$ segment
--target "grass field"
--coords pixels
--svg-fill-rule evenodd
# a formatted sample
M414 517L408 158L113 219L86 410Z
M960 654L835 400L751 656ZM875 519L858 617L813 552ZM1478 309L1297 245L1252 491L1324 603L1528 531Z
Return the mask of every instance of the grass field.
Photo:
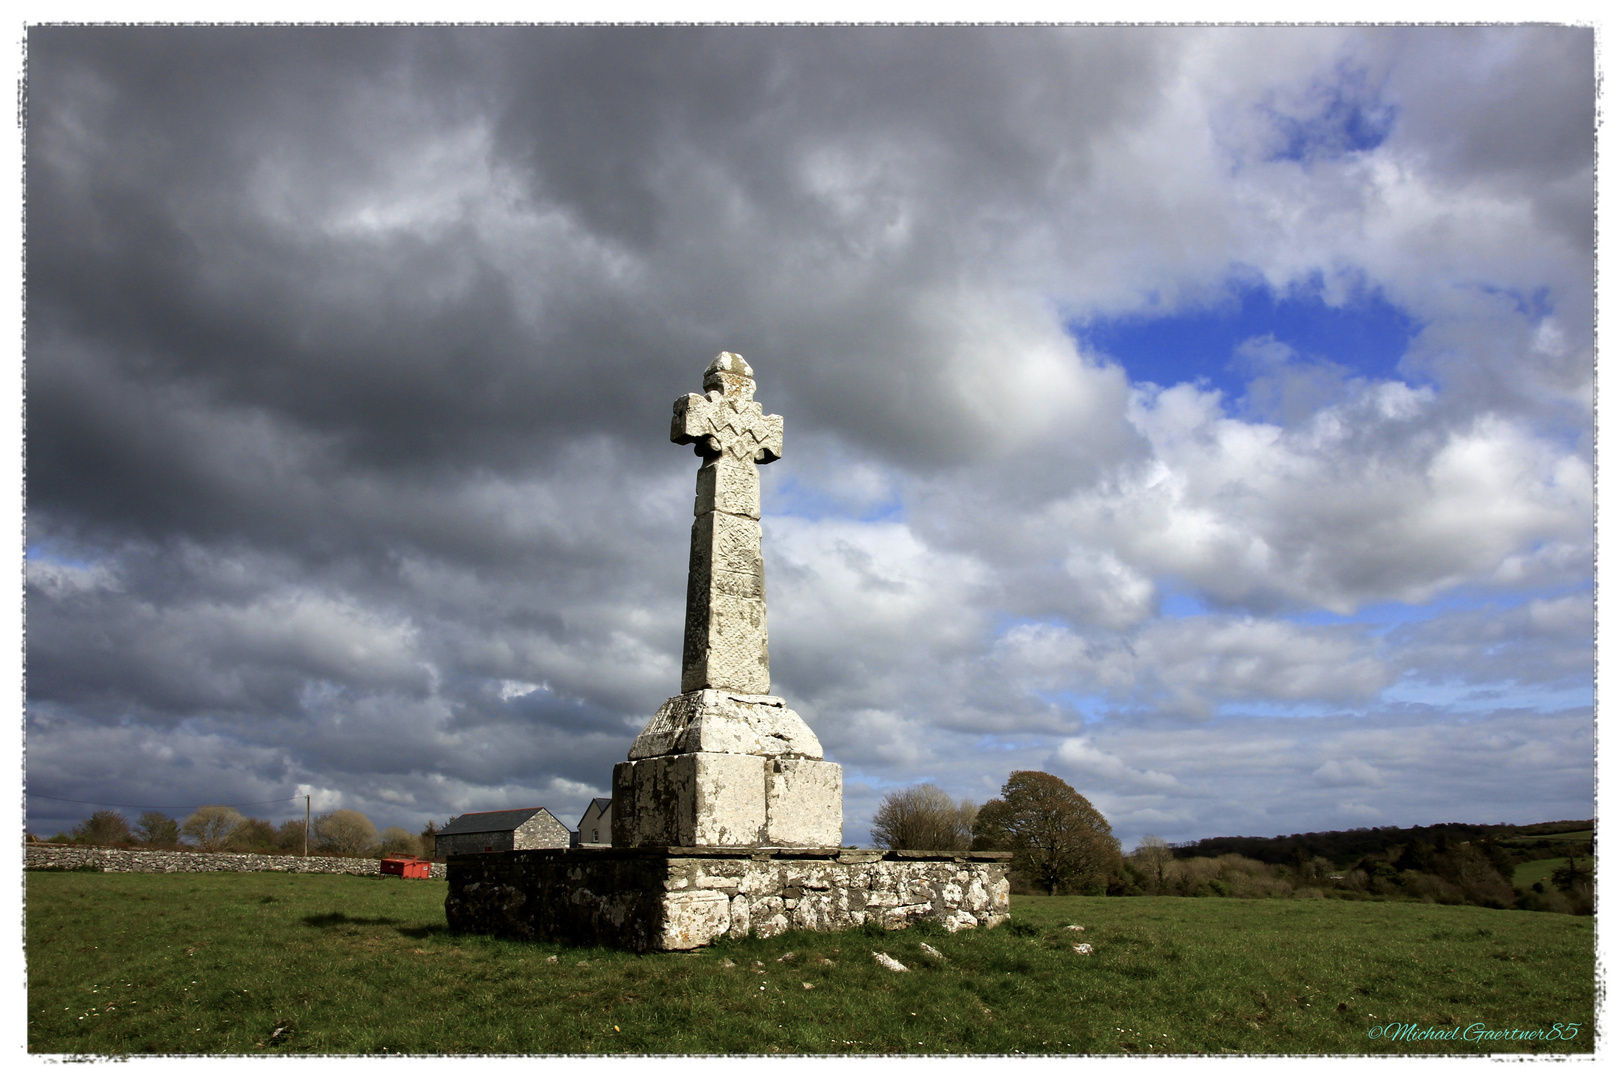
M1504 838L1497 842L1510 844L1531 845L1545 842L1560 841L1591 841L1594 836L1594 831L1590 829L1542 834L1527 834L1514 837Z
M1398 903L1164 898L1016 897L1008 925L949 936L936 928L732 941L690 954L635 955L451 935L444 920L444 883L327 875L253 874L147 875L37 872L27 873L28 1049L51 1054L786 1053L790 1054L1591 1053L1595 949L1592 919L1544 913ZM1575 1027L1573 1038L1464 1041L1471 1023L1490 1029ZM1461 1030L1454 1041L1400 1041L1368 1034L1393 1023ZM884 951L911 968L898 974L877 966L872 951Z
M1520 863L1513 867L1512 886L1517 889L1528 888L1538 880L1550 880L1554 872L1569 865L1568 858L1554 858ZM1589 856L1575 856L1575 866L1590 873L1594 870L1594 859Z

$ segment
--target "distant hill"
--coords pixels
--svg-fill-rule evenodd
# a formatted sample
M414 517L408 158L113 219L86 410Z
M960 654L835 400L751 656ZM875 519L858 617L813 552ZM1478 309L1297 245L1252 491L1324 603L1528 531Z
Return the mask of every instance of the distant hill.
M1306 858L1319 857L1344 867L1364 858L1386 857L1419 840L1436 849L1459 843L1486 840L1528 850L1582 843L1589 852L1595 822L1589 819L1545 822L1528 825L1480 825L1448 823L1408 828L1381 827L1260 837L1218 837L1172 845L1178 857L1213 856L1236 854L1271 864L1285 864L1297 861L1301 851Z

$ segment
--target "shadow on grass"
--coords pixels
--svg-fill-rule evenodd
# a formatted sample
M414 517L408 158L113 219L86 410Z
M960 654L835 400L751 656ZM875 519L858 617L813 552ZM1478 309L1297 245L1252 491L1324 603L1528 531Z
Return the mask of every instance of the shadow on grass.
M399 928L398 932L402 935L417 940L445 940L463 936L453 931L448 925L439 924Z
M386 916L368 917L353 917L337 911L324 914L307 916L301 920L308 926L325 929L349 925L365 925L372 926L397 924L402 920Z

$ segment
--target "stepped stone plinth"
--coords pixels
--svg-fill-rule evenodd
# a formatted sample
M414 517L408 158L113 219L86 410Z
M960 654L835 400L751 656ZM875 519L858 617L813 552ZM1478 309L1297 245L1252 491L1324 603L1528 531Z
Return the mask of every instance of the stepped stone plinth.
M452 929L613 944L636 949L680 949L701 946L721 935L772 934L793 927L827 931L874 922L892 928L931 918L950 930L1001 922L1009 906L1004 854L859 851L842 848L842 770L824 756L812 729L781 697L771 696L758 467L782 456L783 418L762 412L751 367L738 354L720 353L703 374L703 392L675 401L670 439L693 446L699 457L679 694L665 700L612 773L612 849L486 853L451 857L446 908Z

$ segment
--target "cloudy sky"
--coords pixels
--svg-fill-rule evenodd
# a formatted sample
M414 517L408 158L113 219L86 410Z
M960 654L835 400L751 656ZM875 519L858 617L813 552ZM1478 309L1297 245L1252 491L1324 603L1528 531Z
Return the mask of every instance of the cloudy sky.
M982 801L1017 768L1056 772L1098 804L1123 840L1591 816L1593 793L1593 35L1589 29L31 28L26 37L26 771L29 827L54 833L94 808L229 802L274 819L344 806L410 829L466 811L543 804L572 824L661 701L676 692L695 457L668 441L669 410L721 348L749 358L764 406L786 418L785 457L763 470L773 683L846 770L845 843L862 843L881 794L922 780Z

